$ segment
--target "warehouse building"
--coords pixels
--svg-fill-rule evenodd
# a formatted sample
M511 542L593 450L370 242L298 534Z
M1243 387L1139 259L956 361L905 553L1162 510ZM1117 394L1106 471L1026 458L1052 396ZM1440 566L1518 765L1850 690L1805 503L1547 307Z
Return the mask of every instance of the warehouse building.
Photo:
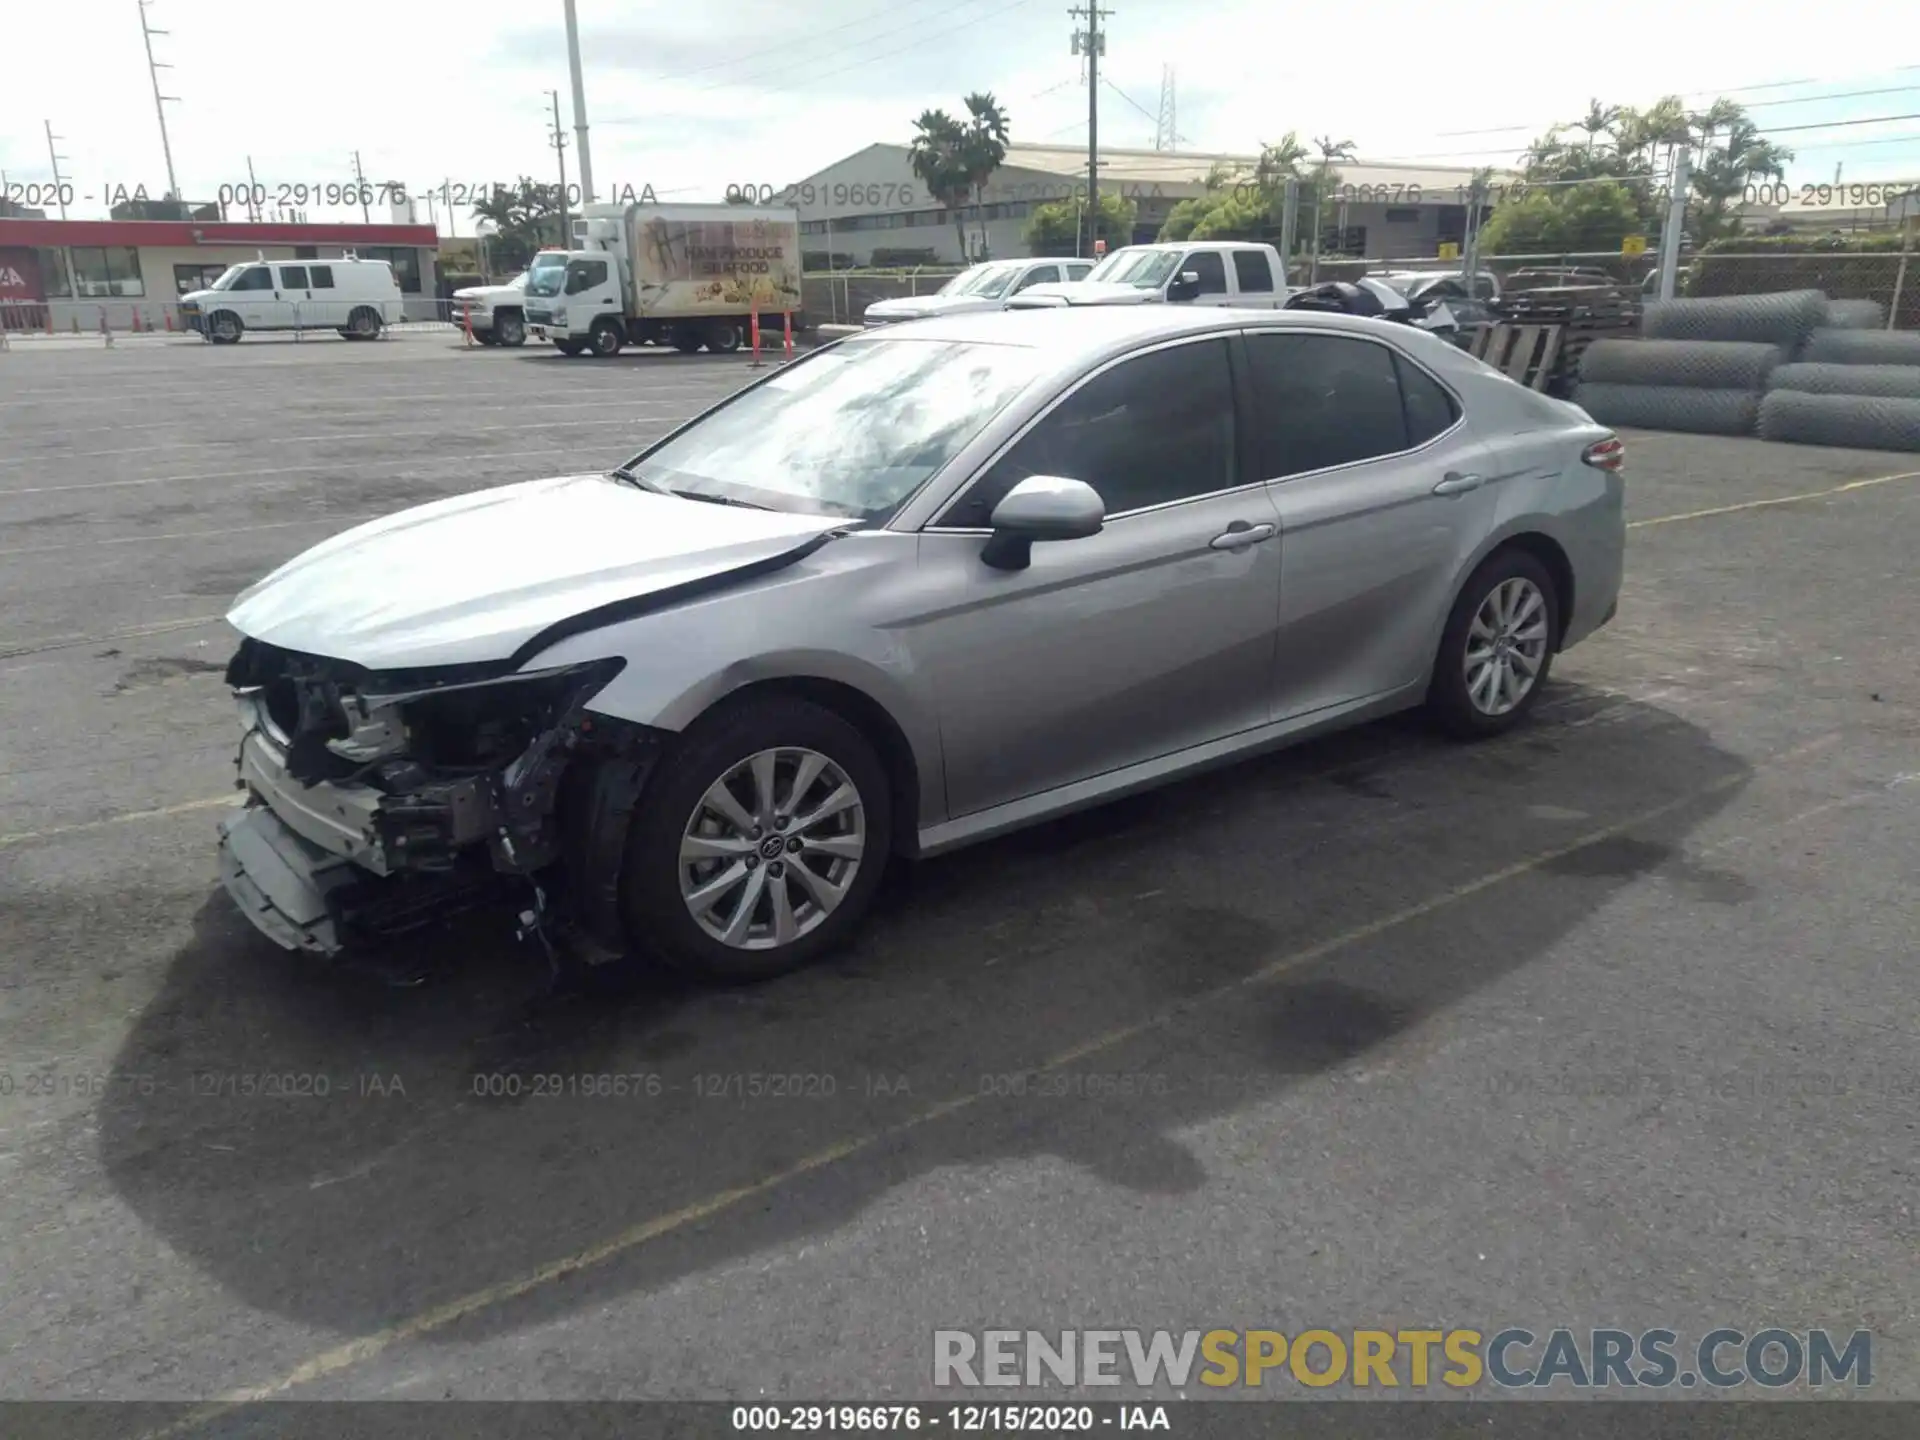
M432 225L398 224L231 223L196 221L113 221L0 218L0 306L11 329L98 329L104 321L112 329L164 329L170 320L177 326L177 298L207 285L232 264L261 258L284 260L337 258L350 251L363 258L390 262L412 318L432 316L438 238Z
M940 206L913 174L907 145L876 143L770 197L798 207L810 269L819 267L830 252L844 265L886 264L900 254L920 253L928 263L951 264L978 258L983 224L987 253L998 258L1029 253L1023 231L1033 210L1043 203L1086 196L1085 149L1026 144L1010 144L1005 162L985 188L978 213L971 205L961 212L968 248L963 254L955 213ZM1320 215L1323 250L1388 259L1433 256L1441 243L1463 238L1470 169L1354 161L1338 163L1338 200ZM1101 188L1131 200L1136 206L1135 244L1151 242L1177 202L1207 193L1206 179L1218 169L1250 175L1258 155L1107 149L1101 150ZM1310 216L1300 217L1302 243L1310 236Z

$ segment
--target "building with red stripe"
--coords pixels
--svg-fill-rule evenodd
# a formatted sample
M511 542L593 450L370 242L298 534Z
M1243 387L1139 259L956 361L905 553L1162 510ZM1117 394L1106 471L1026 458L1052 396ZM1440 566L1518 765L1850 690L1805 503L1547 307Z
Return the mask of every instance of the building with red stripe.
M0 309L9 328L98 329L103 321L112 329L164 328L180 295L205 287L231 264L263 258L285 260L338 258L347 253L390 262L412 314L432 315L438 235L431 224L376 224L0 218Z

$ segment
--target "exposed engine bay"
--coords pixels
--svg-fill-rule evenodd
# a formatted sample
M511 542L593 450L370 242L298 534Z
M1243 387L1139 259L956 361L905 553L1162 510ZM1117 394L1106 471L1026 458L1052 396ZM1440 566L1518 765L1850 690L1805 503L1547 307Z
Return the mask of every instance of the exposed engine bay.
M618 910L619 868L632 809L662 737L644 727L587 712L585 703L625 666L619 658L523 672L504 662L379 672L246 639L227 667L243 730L237 765L248 806L222 825L222 875L255 924L287 948L325 953L399 935L481 904L509 898L518 907L521 935L616 954L625 947Z

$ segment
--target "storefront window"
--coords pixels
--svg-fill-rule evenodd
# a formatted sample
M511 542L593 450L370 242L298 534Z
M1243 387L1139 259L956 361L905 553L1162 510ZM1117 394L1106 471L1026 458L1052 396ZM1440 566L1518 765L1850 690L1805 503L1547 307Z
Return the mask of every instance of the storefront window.
M137 252L133 247L72 247L73 278L78 296L142 298L145 293Z
M422 292L419 250L412 247L361 247L357 252L362 259L383 260L390 265L402 294L418 294Z
M43 293L48 298L71 298L73 291L66 261L66 252L58 248L46 247L36 247L36 255L44 289Z
M173 267L176 295L185 295L195 291L208 289L227 267L222 264L195 265L191 264L178 264Z

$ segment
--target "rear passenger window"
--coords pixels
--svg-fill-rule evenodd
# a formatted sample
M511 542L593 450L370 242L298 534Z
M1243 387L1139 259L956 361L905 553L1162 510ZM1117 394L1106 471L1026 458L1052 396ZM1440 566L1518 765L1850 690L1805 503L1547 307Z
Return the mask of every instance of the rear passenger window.
M1393 356L1400 385L1410 446L1420 446L1449 429L1459 417L1459 411L1451 395L1430 376L1402 356Z
M282 288L293 289L305 289L309 287L307 267L290 265L280 267Z
M1239 289L1243 293L1271 293L1274 289L1271 269L1266 255L1258 251L1233 251L1235 271Z
M1246 336L1252 372L1254 439L1261 477L1275 479L1399 452L1409 448L1407 420L1392 353L1386 346L1366 340L1326 335L1290 335L1259 333Z
M1215 250L1189 254L1181 268L1182 273L1193 272L1199 276L1198 294L1226 294L1227 290L1224 264L1221 254Z
M331 266L323 265L310 266L311 282L310 288L316 289L334 288L333 275Z

